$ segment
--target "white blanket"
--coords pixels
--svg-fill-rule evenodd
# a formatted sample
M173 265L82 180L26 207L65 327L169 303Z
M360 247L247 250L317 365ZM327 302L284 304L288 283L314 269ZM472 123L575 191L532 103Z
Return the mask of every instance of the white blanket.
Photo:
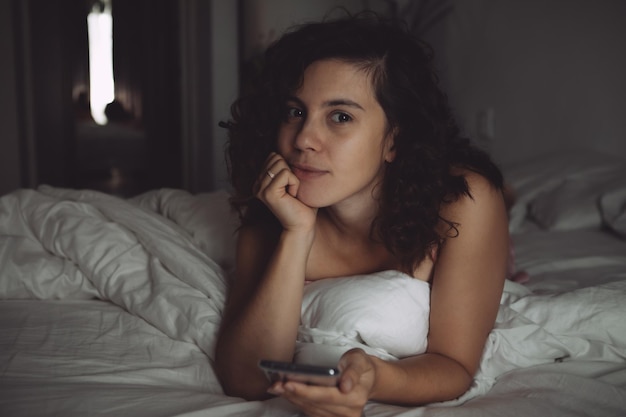
M225 296L226 284L221 268L194 245L185 231L162 216L145 210L129 202L97 192L64 190L44 187L38 191L22 190L0 198L0 268L2 275L0 282L0 299L33 298L47 299L90 298L95 297L110 301L145 320L173 339L196 343L209 357L213 357L215 334L219 324Z
M213 350L227 286L223 269L202 250L189 231L165 217L135 203L95 192L63 190L45 187L38 190L21 190L0 198L0 299L82 299L94 297L109 301L140 317L171 338L196 344L209 358L213 358ZM446 404L458 404L488 391L501 375L516 368L562 361L587 360L623 363L626 359L626 280L559 294L532 294L522 286L507 282L495 328L489 336L479 373L471 390L458 400Z

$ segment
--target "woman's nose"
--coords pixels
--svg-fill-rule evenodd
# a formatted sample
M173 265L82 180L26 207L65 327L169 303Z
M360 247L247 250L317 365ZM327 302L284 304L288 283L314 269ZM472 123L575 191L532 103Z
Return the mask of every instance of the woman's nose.
M321 133L322 129L321 122L313 117L307 117L302 123L295 137L294 146L301 151L310 150L318 151L322 143Z

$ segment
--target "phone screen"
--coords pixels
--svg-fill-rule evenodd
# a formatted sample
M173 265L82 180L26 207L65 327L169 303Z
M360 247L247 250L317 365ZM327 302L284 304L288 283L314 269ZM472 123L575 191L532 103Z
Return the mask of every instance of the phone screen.
M340 372L337 368L302 364L298 364L287 362L281 362L265 360L259 361L259 367L264 371L270 382L283 381L293 381L311 385L330 386L337 386Z

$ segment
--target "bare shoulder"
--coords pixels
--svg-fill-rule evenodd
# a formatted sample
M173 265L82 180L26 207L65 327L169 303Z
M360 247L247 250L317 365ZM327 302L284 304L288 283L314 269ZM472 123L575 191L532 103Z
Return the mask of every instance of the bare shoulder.
M468 185L471 197L475 201L483 201L485 200L499 203L501 200L503 203L503 193L501 189L497 187L485 177L473 171L464 170L463 175Z
M506 222L506 209L502 190L497 187L485 177L475 172L467 170L463 170L457 173L463 175L467 183L469 191L469 195L463 195L452 202L442 206L441 213L443 218L457 224L462 228L471 224L475 226L487 226L482 222L495 222L499 223Z
M464 195L442 207L442 217L455 225L456 231L456 237L447 239L445 243L449 253L453 247L459 249L465 253L469 252L478 255L475 251L476 248L491 249L495 246L500 247L508 246L508 219L502 190L482 175L471 171L462 171L469 189L469 195Z

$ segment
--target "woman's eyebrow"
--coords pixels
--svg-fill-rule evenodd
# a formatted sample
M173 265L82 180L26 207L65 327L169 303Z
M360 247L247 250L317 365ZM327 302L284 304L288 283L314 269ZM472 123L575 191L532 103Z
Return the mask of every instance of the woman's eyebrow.
M350 99L346 99L338 98L339 99L334 99L326 101L323 104L324 107L343 106L357 108L361 110L365 110L360 104ZM286 102L292 102L297 103L301 106L305 106L304 102L299 98L295 96L288 96Z
M328 107L336 106L340 105L357 108L361 110L365 110L364 109L361 105L356 102L349 99L335 99L324 102L326 103L323 104Z
M287 102L294 102L300 104L298 105L303 105L304 103L298 97L294 96L287 96L286 101Z

